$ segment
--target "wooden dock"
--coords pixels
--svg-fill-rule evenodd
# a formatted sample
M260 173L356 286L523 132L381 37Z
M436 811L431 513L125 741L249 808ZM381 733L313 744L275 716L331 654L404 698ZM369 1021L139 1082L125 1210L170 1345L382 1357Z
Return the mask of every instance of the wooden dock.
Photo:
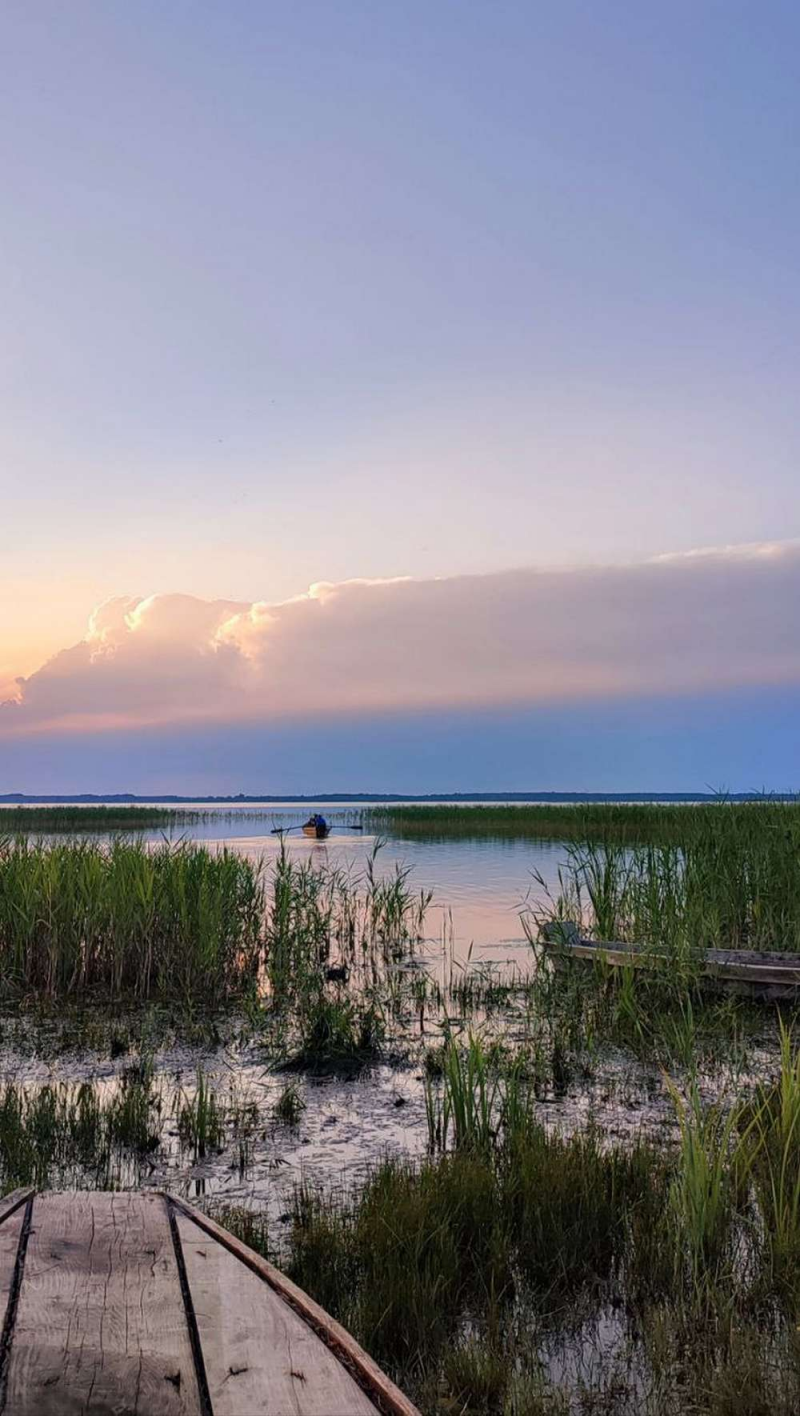
M342 1328L279 1271L187 1203L159 1192L15 1192L0 1201L0 1311L4 1315L0 1345L0 1412L5 1416L377 1416L420 1416L416 1409Z

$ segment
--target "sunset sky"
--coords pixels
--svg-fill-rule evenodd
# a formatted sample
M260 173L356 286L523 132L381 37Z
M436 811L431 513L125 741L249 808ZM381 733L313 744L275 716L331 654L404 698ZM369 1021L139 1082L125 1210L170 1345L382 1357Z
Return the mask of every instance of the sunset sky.
M782 1L423 0L135 0L6 0L0 15L3 317L0 341L0 791L674 790L800 787L800 85L800 9Z

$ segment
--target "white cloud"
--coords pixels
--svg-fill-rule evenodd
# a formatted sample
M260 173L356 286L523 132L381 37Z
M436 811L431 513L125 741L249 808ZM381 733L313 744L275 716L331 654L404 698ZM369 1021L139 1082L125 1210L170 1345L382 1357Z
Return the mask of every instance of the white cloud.
M313 585L308 593L278 604L201 600L184 594L112 599L93 611L85 638L18 683L13 700L0 707L0 733L198 720L254 719L371 710L545 702L656 693L683 693L723 687L800 682L800 544L773 544L705 550L623 567L591 567L562 571L527 569L499 574L432 580L356 581Z

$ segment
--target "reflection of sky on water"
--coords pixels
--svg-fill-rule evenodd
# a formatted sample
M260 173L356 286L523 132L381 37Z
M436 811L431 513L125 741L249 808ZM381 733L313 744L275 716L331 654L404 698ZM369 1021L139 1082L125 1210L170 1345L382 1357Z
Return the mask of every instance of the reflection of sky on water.
M411 868L409 883L413 890L433 890L433 902L427 914L427 934L434 940L452 941L456 956L464 958L472 945L472 958L500 959L517 956L527 948L519 916L526 897L536 895L532 871L539 871L551 885L555 885L557 868L566 855L563 843L548 844L527 840L461 839L449 840L402 840L385 838L378 857L381 874L391 873L397 864ZM296 807L282 806L255 817L252 807L238 812L220 808L201 821L181 828L178 834L211 843L224 843L255 859L274 860L280 849L280 837L270 833L274 828L296 826L316 810L322 812L334 828L326 842L311 841L295 830L283 837L295 857L345 869L359 875L378 838L374 834L352 830L361 813L357 810L302 804ZM158 839L160 832L151 832L150 839Z

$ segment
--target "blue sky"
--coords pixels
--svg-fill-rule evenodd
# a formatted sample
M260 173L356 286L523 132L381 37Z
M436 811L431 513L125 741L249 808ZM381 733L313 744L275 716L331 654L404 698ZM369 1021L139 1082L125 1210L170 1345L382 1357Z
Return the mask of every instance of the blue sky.
M4 530L0 583L0 680L7 689L83 639L91 611L114 597L177 597L278 607L320 581L496 575L515 567L619 566L698 547L789 541L800 535L800 427L795 413L800 356L797 6L721 3L365 3L97 3L9 0L0 23L6 61L0 115L5 214L2 233L5 330L0 353L0 461ZM703 786L700 757L731 786L752 786L758 762L776 787L792 777L790 735L773 737L768 682L723 752L694 689L678 731L664 698L662 735L648 738L630 705L631 758L664 787ZM575 763L574 739L534 692L514 734L518 786L544 786L545 766ZM589 750L583 785L635 786L602 718L636 693L611 689L607 709L578 690L568 701ZM470 705L443 697L429 741L450 742L446 785L477 787L476 766L497 761L481 709L470 742L447 729ZM54 790L95 771L99 746L91 733L36 729ZM240 724L235 699L219 726L234 789L245 789L232 739L269 765L282 738L265 701L257 729ZM435 769L411 718L370 748L373 779L404 790L402 741L429 773ZM147 734L149 771L174 771L172 705L131 729ZM104 728L103 752L120 773L108 787L136 787L146 774L120 725ZM42 775L0 724L0 780L13 771ZM329 740L333 773L360 769L340 726ZM321 737L304 720L297 726L298 771ZM181 761L182 780L158 785L195 788L205 755ZM352 705L352 741L360 740L365 710ZM314 696L323 705L330 686L321 670ZM682 628L691 655L694 616Z

